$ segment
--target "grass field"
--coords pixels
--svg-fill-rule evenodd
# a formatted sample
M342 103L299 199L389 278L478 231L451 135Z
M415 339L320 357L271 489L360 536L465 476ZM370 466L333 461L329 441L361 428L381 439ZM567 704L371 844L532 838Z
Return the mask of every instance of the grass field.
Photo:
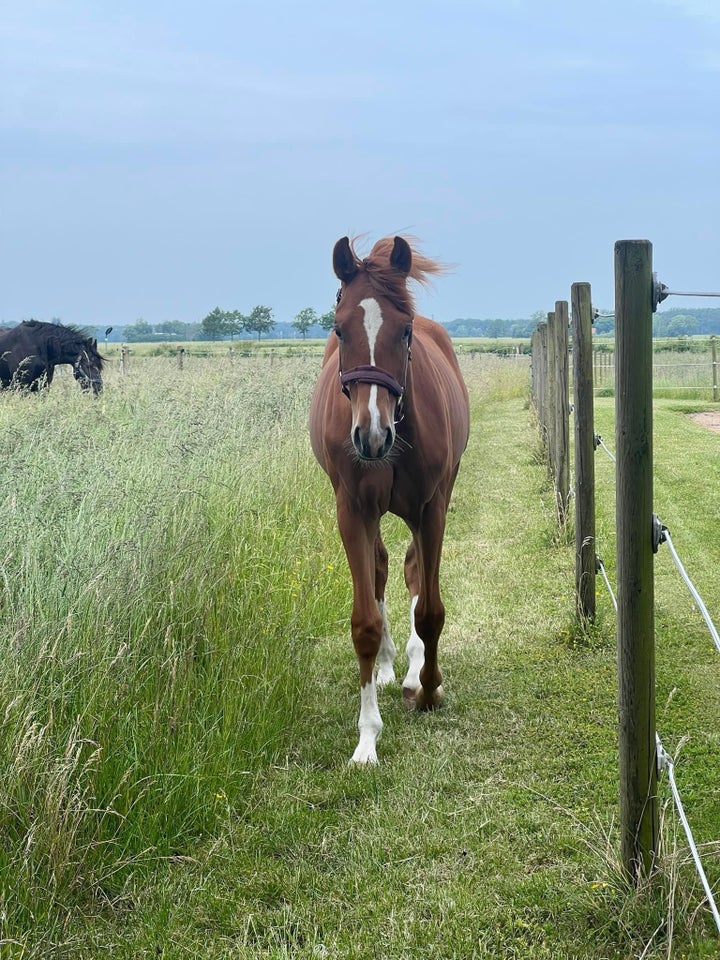
M642 891L627 890L618 863L614 614L609 598L600 592L598 623L587 633L574 626L572 537L555 529L553 500L527 401L527 361L470 355L461 361L472 395L473 429L449 518L442 581L448 616L440 651L448 704L432 716L406 713L398 686L381 692L384 729L377 769L349 769L358 707L357 670L349 638L350 580L335 528L332 491L308 450L306 417L316 358L187 357L181 372L172 357L135 357L123 378L113 360L102 400L83 398L67 376L41 398L1 397L0 422L6 454L0 476L6 534L2 565L0 789L0 958L139 958L640 958L720 956L720 946L680 828L664 797L663 852L656 877ZM712 883L718 885L720 659L669 558L657 559L658 725L667 750L676 751L679 786ZM698 404L661 399L656 412L656 509L709 609L720 619L719 540L720 436L704 431L684 415ZM407 606L401 571L406 532L390 517L384 535L393 562L387 598L397 646L405 647ZM613 469L598 451L598 546L611 578L614 570ZM598 398L595 427L612 447L613 399Z

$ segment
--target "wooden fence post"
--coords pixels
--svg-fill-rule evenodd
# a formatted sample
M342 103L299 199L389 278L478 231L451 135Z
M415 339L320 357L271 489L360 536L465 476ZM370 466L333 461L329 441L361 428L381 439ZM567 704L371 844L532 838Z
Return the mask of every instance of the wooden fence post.
M542 442L547 455L548 436L547 431L547 367L548 363L547 354L547 323L544 321L538 324L538 362L537 366L538 380L538 402L539 420Z
M124 376L127 372L127 362L128 348L123 344L121 344L120 359L121 374Z
M555 468L554 479L558 522L562 525L566 521L569 502L569 371L568 348L568 318L569 314L567 301L557 301L555 305L555 366L554 377L556 382L555 405Z
M717 349L717 338L712 335L711 340L712 379L713 389L713 401L717 402L719 398L718 393L718 372Z
M576 563L576 610L581 621L594 621L596 613L595 583L596 569L595 498L594 494L595 474L594 412L591 289L589 283L573 283L571 289L572 317L575 477L575 541Z
M556 355L557 341L555 331L555 312L547 312L547 353L546 376L546 404L547 414L546 418L547 446L547 462L549 475L554 479L555 475L555 464L556 442L555 436L556 424L557 391L556 372Z
M184 365L185 347L178 347L176 352L178 369L182 370Z
M655 653L654 642L652 400L652 246L648 240L628 240L615 243L616 383L615 391L617 472L616 498L618 612L617 619L619 710L619 754L621 857L624 868L635 883L652 868L658 845L658 815L655 728Z

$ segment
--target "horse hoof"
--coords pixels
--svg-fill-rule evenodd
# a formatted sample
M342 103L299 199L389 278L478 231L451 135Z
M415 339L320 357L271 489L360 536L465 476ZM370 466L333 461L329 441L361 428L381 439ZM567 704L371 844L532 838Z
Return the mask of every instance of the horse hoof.
M421 686L418 690L415 697L415 704L418 710L425 711L430 711L439 708L442 704L444 697L444 692L442 686L438 686L430 695Z
M415 709L416 705L417 693L418 692L416 688L406 687L402 688L404 706L408 709Z

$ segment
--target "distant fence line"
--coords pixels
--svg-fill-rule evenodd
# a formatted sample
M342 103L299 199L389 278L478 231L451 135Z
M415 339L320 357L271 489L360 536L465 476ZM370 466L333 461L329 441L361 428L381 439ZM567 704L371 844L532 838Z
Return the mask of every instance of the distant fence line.
M654 390L681 391L687 390L711 391L713 403L720 400L717 336L689 340L685 338L653 338L653 374ZM595 388L614 384L615 370L615 353L614 343L593 346L593 371ZM665 360L664 352L680 354L688 359ZM709 359L693 359L703 352L709 353ZM673 385L663 384L663 379L671 379L675 381Z

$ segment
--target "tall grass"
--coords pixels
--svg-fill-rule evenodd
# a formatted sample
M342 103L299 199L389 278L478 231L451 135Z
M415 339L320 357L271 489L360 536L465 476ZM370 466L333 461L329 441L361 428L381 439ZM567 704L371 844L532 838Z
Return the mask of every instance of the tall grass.
M315 554L317 510L312 506L320 479L307 457L305 420L312 367L277 363L271 371L237 363L189 364L181 375L167 361L150 362L124 379L111 375L102 399L94 402L61 380L43 397L2 396L0 420L5 452L0 474L5 547L0 562L0 719L0 890L1 939L21 943L30 929L55 936L78 906L90 910L124 896L133 878L159 859L182 855L250 799L254 777L282 749L297 712L314 633L327 618L322 593L313 588L324 575L326 559Z
M702 908L683 838L670 838L653 885L629 894L617 861L617 720L613 613L601 598L594 635L579 638L574 622L572 546L556 535L553 495L527 411L527 360L463 356L474 424L448 518L441 582L448 615L441 645L448 704L432 715L407 714L396 686L380 694L385 727L379 769L348 769L358 705L357 672L349 638L350 582L335 526L332 491L309 452L306 418L317 359L187 357L181 373L171 357L132 358L126 378L112 368L104 397L93 403L64 378L42 397L0 396L0 425L7 455L0 476L6 534L0 565L0 837L0 957L73 960L218 957L539 957L572 960L717 956L717 941ZM712 762L718 704L715 662L688 603L676 613L658 588L658 698L667 748L690 735L681 757L684 794L703 851L716 835L717 801ZM698 585L713 608L715 540L708 536L717 443L681 414L684 405L664 401L657 415L658 508L676 536L707 576ZM398 520L383 529L392 560L387 602L402 665L407 602L401 567L408 533ZM611 539L613 467L599 460L598 543ZM610 437L612 402L598 401L597 428Z

